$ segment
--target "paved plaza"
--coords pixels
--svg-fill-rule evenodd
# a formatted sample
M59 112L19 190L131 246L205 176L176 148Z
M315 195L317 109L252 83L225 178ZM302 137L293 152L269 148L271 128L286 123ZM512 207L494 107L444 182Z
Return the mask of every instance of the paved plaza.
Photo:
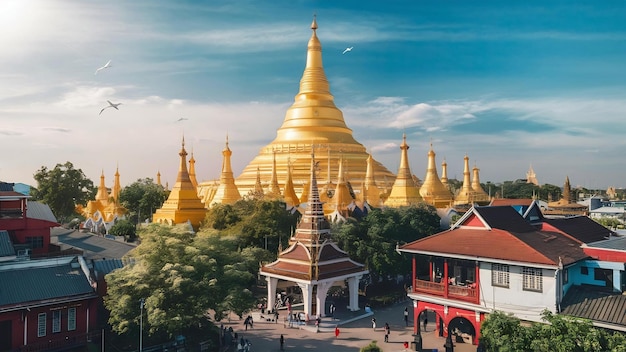
M411 301L405 301L368 313L361 311L361 315L338 315L338 319L334 320L328 317L323 318L318 333L313 320L304 326L295 324L291 327L284 320L287 311L279 311L279 322L266 321L272 315L253 312L254 326L246 330L242 319L223 323L226 328L231 327L239 336L250 341L251 345L250 351L269 352L280 351L280 335L284 336L284 351L298 351L321 350L329 352L355 352L375 340L384 352L414 351L410 344L413 339L412 310ZM427 331L422 333L424 351L443 351L444 338L439 337L433 324L427 327ZM464 343L455 343L454 352L476 352L476 346ZM384 342L384 326L386 322L390 325L390 333L389 342ZM410 310L409 327L405 326L403 313L406 306ZM372 317L376 318L377 328L373 330L371 321ZM335 338L335 325L340 329L339 337ZM409 342L409 348L404 348L404 341ZM435 322L434 316L428 321Z

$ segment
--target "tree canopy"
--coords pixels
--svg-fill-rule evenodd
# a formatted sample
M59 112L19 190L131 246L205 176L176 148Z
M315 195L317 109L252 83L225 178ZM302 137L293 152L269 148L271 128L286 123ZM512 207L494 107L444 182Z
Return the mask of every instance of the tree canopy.
M94 198L97 190L91 180L87 178L81 169L75 169L72 163L68 161L64 164L58 164L51 170L44 165L34 174L34 178L37 183L37 187L32 189L31 193L33 200L40 201L48 205L57 218L62 222L76 214L76 204L86 204L89 200Z
M125 207L128 211L129 220L136 224L150 218L155 210L162 206L167 197L167 193L161 185L155 184L151 178L139 179L135 182L123 188L120 193L119 198L121 205Z
M120 334L138 330L140 311L140 299L145 299L144 327L152 334L163 333L172 336L205 321L207 314L211 311L215 320L221 320L229 310L241 316L245 312L254 307L254 298L249 288L254 284L259 261L267 260L268 253L262 250L250 249L239 250L237 241L230 237L210 235L201 232L195 235L183 231L181 227L170 227L153 224L140 231L141 243L130 255L135 259L135 264L129 265L106 276L108 293L104 300L105 306L110 312L109 322L113 329Z
M334 224L332 234L334 241L356 261L366 264L371 275L379 277L390 275L404 275L410 271L410 260L409 256L399 255L396 251L396 246L408 243L435 233L440 230L440 220L435 208L423 203L415 206L396 208L374 209L360 221L350 219L344 223Z
M626 336L618 332L612 333L606 330L594 327L590 321L573 317L553 314L546 310L542 317L545 323L534 323L528 327L522 326L520 320L510 315L497 311L491 313L481 326L481 336L480 340L486 351L496 351L505 352L510 351L563 352L574 352L603 351L626 352Z
M272 200L243 199L231 204L219 204L209 210L205 220L205 227L219 231L224 234L237 236L242 247L254 246L276 252L279 242L286 244L299 218L299 213L293 214L288 213L283 202Z

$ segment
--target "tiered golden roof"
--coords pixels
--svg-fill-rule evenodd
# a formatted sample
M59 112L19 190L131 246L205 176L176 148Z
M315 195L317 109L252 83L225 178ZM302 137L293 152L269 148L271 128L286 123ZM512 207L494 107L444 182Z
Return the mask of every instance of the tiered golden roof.
M277 173L277 182L286 182L288 169L288 160L292 162L292 179L296 193L304 193L304 186L309 178L308 166L311 160L310 151L314 149L323 155L328 154L328 160L320 160L320 169L325 170L329 165L328 179L338 173L338 160L343 157L344 167L350 170L351 180L361 185L365 178L367 153L365 147L355 140L350 129L346 125L341 111L335 105L325 73L322 61L322 50L320 42L316 34L317 23L314 19L311 27L312 33L308 43L306 65L300 83L300 88L292 106L287 110L282 126L278 129L276 138L269 144L261 149L259 153L244 169L241 175L237 176L236 183L243 195L254 189L258 169L263 180L270 180L273 172ZM377 161L373 161L373 169L377 180L387 180L390 185L396 176ZM274 159L277 167L273 168ZM389 185L378 185L384 187Z
M422 197L420 195L419 188L416 183L410 170L408 158L408 151L409 147L406 141L406 135L403 133L403 140L400 147L401 151L401 158L397 176L393 185L389 196L384 203L385 206L396 207L407 206L416 204L422 201Z
M222 152L223 157L222 168L220 178L220 182L209 204L207 204L209 208L213 207L216 204L232 204L241 199L241 196L236 185L235 185L233 173L231 165L231 160L232 152L229 147L228 137L226 137L225 147Z
M434 152L431 144L428 154L428 165L426 175L420 190L420 194L426 203L428 203L438 208L445 208L451 206L453 198L451 193L445 185L440 180L437 172L435 158L435 152Z
M187 153L184 147L184 138L183 136L181 151L179 152L180 162L176 183L172 189L168 198L163 204L161 208L157 209L153 217L153 222L174 225L189 222L196 230L204 219L207 211L200 199L197 192L190 179L187 167L187 161L186 159Z

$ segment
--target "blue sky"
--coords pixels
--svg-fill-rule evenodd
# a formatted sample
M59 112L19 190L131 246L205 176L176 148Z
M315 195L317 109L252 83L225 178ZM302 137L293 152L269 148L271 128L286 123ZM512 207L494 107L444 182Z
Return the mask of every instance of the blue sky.
M462 179L464 155L480 169L481 181L500 182L524 177L531 164L540 182L562 185L567 175L573 184L591 188L626 187L624 153L626 146L626 1L603 1L217 1L111 0L107 1L3 0L0 4L0 144L0 181L34 183L31 176L40 168L70 161L96 183L103 170L109 187L118 164L123 186L161 171L163 182L175 183L181 137L184 133L187 149L194 152L198 180L218 179L225 137L229 137L234 172L237 176L265 144L273 140L298 89L306 58L312 15L316 12L325 69L335 101L356 138L393 172L397 171L402 132L406 132L412 172L422 179L425 174L427 153L431 140L439 163L446 159L449 177ZM122 103L119 111L108 109L98 115L108 100ZM110 60L112 66L94 75L95 70Z

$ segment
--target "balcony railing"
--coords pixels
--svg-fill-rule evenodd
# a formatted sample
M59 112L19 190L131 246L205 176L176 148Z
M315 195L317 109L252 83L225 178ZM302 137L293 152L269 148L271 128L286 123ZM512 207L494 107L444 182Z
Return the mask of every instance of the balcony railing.
M478 291L477 287L472 287L464 285L460 285L448 284L448 290L447 297L446 296L445 283L416 279L414 284L413 293L421 293L444 297L449 298L462 300L477 303L478 301L477 291Z

